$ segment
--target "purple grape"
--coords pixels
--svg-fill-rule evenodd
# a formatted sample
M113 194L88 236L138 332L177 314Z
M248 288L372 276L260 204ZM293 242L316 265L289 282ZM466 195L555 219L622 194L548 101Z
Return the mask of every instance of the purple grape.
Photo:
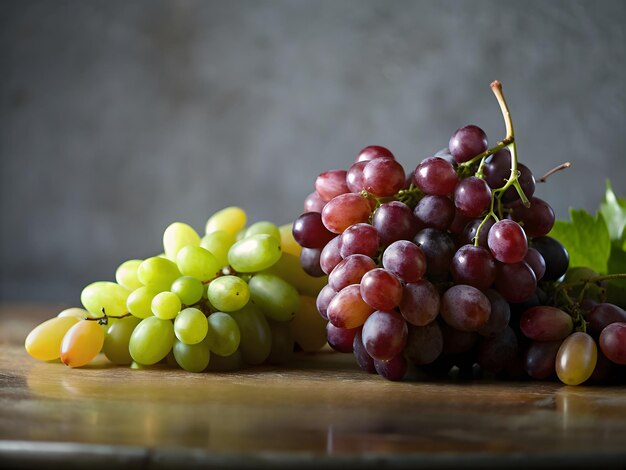
M379 245L379 236L376 228L371 225L364 223L359 223L349 227L341 234L340 253L343 258L353 254L360 254L375 258Z
M458 330L471 332L476 331L487 324L491 311L491 305L489 299L479 290L471 286L465 285L455 285L446 291L442 297L441 302L441 313L443 318L447 324Z
M443 337L440 326L437 322L433 322L424 326L418 326L408 325L407 343L404 349L404 355L412 364L420 366L434 362L441 354L443 350Z
M304 201L304 212L316 212L321 213L325 205L325 203L320 196L315 190L307 196Z
M488 146L487 136L482 129L474 125L469 125L457 130L450 139L448 147L450 152L458 163L462 163L467 161L487 150Z
M353 353L355 357L357 363L361 369L369 373L376 373L376 371L373 358L369 355L364 346L362 339L362 332L361 328L357 328L353 344Z
M480 290L486 289L494 283L496 274L496 264L488 249L479 246L469 245L464 245L457 251L453 257L451 265L451 272L453 280L457 284L466 284L475 287Z
M350 190L346 182L346 171L337 169L338 170L329 170L320 174L315 181L315 187L316 191L324 202L327 202L339 195L349 192Z
M523 260L526 255L528 246L526 236L520 225L511 220L505 219L497 222L490 228L488 236L488 245L491 252L495 259L504 263L516 263Z
M611 323L602 330L600 337L600 348L606 357L615 364L626 365L626 323L622 322Z
M347 329L343 328L338 328L329 322L326 326L326 333L328 344L336 351L344 353L349 353L353 352L354 338L360 328Z
M473 176L471 176L460 181L456 187L454 193L454 203L458 212L468 217L478 217L490 207L492 194L490 188L484 180Z
M416 186L426 194L444 196L453 192L459 181L457 174L452 164L440 157L429 157L422 161L417 167L414 174L414 182Z
M292 232L294 238L299 245L309 248L322 248L335 236L331 232L327 230L323 223L321 214L317 212L309 212L301 215L296 219L293 225Z
M441 149L434 154L435 157L439 157L442 158L450 163L456 168L458 164L450 152L449 147L444 147L446 148Z
M463 244L474 244L477 231L483 220L482 218L471 220L463 229L462 235L459 239L459 242ZM480 229L479 236L478 245L488 249L488 235L491 228L495 224L495 220L490 216Z
M352 225L362 222L366 222L369 218L372 209L368 200L359 194L349 193L338 195L325 205L322 211L322 221L324 225L329 231L339 234Z
M555 222L555 214L551 206L541 199L534 197L530 199L530 207L526 207L519 201L511 206L512 211L510 215L513 220L522 224L525 232L528 237L541 237L547 235L551 230Z
M547 379L555 374L555 363L557 354L562 342L561 340L549 342L533 342L527 350L524 359L524 369L530 377L540 380Z
M418 245L426 256L427 264L426 274L432 279L443 279L447 277L450 265L456 249L454 242L449 234L430 228L426 228L417 233L413 241Z
M420 228L430 227L443 231L447 230L454 219L456 212L454 202L449 198L445 196L425 195L416 205L413 212Z
M526 255L524 260L531 268L535 274L537 281L541 280L545 274L546 266L545 261L540 253L535 248L529 247Z
M487 158L483 167L483 174L488 185L493 189L498 189L504 186L510 177L511 171L511 158L510 151L506 148L498 151Z
M402 354L400 354L387 361L374 360L375 370L380 376L392 381L399 381L406 375L408 368L407 362Z
M374 213L372 221L372 225L376 228L382 245L386 246L398 240L409 240L413 238L417 231L417 223L411 210L406 204L398 201L393 201L382 204L378 207Z
M303 247L300 256L300 262L302 267L305 272L311 276L316 277L321 277L325 275L324 271L321 269L320 262L321 249Z
M404 319L399 315L393 312L375 311L366 320L362 330L362 340L367 352L373 359L381 361L389 360L401 353L406 343L408 331L407 325Z
M367 161L358 161L351 166L347 172L346 178L346 182L351 192L356 193L360 193L363 189L363 169L367 163Z
M363 186L365 190L374 195L380 197L392 196L405 186L405 173L401 164L394 159L388 158L377 158L369 161L364 167L362 172L363 178Z
M478 363L485 372L496 373L505 369L507 365L515 359L518 354L518 343L517 338L513 330L508 325L503 331L494 337L487 338L483 338L478 345Z
M326 245L322 250L320 256L320 266L324 273L329 274L336 266L343 259L340 253L340 245L341 237L337 236L329 241Z
M557 308L548 306L537 306L525 311L520 318L520 330L526 337L536 341L559 341L564 339L572 333L573 329L573 324L572 317L565 312Z
M344 258L331 272L328 279L328 284L337 292L351 284L358 284L363 276L369 271L376 268L376 263L369 257L364 255L356 254Z
M377 268L371 270L364 274L360 282L360 290L361 296L366 303L375 309L380 310L391 310L398 306L402 299L403 289L401 282L393 273L383 268Z
M354 284L346 287L339 292L333 297L328 306L327 311L328 320L336 327L350 329L362 326L374 310L367 304L363 300L360 295L359 284Z
M507 301L496 291L492 289L487 289L483 292L489 300L491 307L491 313L487 323L477 331L481 336L492 337L502 332L509 324L511 313L510 307Z
M327 312L328 306L337 293L333 288L326 284L320 291L316 299L316 306L319 313L322 318L328 320Z
M382 260L383 267L396 275L405 282L415 282L421 279L426 271L426 257L421 248L412 242L405 240L398 240L389 245L383 253Z
M433 322L439 313L440 307L440 297L439 293L433 284L426 280L419 280L413 283L408 283L404 285L399 310L406 321L415 326L424 326Z
M373 145L366 147L359 152L356 159L357 162L365 161L369 161L378 158L388 158L395 159L394 155L387 148L380 146Z
M537 285L536 277L533 271L527 263L522 262L509 264L503 263L497 263L495 286L498 291L508 302L517 303L525 302L532 297L535 292Z
M476 344L480 336L475 332L460 331L450 326L444 321L444 322L439 323L443 338L443 347L442 354L447 355L465 353L471 350Z
M530 199L534 194L536 186L534 176L529 168L522 164L518 164L518 182L527 199ZM519 193L515 187L511 186L506 190L502 196L502 202L507 203L511 203L520 199Z
M586 316L586 319L588 323L587 332L594 337L598 338L603 330L610 324L618 322L626 322L626 312L619 306L609 303L599 303L593 307Z
M562 276L565 274L569 266L569 255L567 251L560 242L549 236L533 238L532 241L531 246L537 250L545 260L546 268L543 280L550 281L558 280Z

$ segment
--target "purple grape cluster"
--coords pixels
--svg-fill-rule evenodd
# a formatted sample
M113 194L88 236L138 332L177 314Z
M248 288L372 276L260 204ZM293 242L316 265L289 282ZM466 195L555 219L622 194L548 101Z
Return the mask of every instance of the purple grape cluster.
M428 373L447 376L452 370L469 378L485 373L516 378L549 378L559 372L559 360L568 371L585 367L571 358L581 347L579 340L562 353L564 341L575 332L574 316L552 305L556 294L547 293L566 272L570 261L566 249L556 240L548 236L556 217L550 205L535 195L535 180L529 168L516 162L505 144L490 152L485 132L472 124L454 132L448 147L421 161L409 174L385 146L364 147L348 170L329 170L316 177L315 190L304 199L304 212L293 224L293 237L302 247L301 263L305 271L314 276L328 275L328 282L316 299L320 315L329 321L326 336L331 347L340 352L352 352L361 368L391 380L401 380L413 365ZM626 314L618 307L600 303L589 306L588 320L597 330L602 353L615 368L625 365ZM618 314L605 312L612 307L622 311ZM615 373L610 369L603 378Z

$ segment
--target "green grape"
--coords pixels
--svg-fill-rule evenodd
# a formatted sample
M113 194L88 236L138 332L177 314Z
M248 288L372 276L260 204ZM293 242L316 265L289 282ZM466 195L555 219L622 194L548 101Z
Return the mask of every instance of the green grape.
M74 316L65 316L63 317L55 317L40 324L29 333L25 341L25 348L28 354L36 359L47 361L60 358L60 350L61 344L65 335L70 328L81 320Z
M221 267L228 265L228 252L230 248L236 241L235 236L223 230L217 230L204 236L201 241L200 246L212 253L216 258Z
M208 324L207 341L212 352L222 356L228 356L234 353L239 347L241 336L239 327L236 321L228 314L221 312L215 312L208 317Z
M166 257L174 262L177 258L178 251L187 246L199 246L200 242L200 237L192 227L184 223L176 222L168 226L165 231L163 237L163 243Z
M220 372L230 372L239 370L244 368L245 364L243 360L241 352L238 350L232 354L228 356L221 356L217 354L212 354L210 362L207 370L211 371Z
M161 319L168 320L175 318L181 310L182 305L178 296L171 292L161 292L154 297L151 304L152 313L157 317Z
M165 358L173 346L175 337L173 323L168 320L164 320L154 316L143 319L137 326L132 333L129 343L129 351L133 360L138 363L144 365L150 365L155 364Z
M207 367L210 361L211 356L209 347L207 342L205 341L195 344L186 344L175 339L173 350L174 356L178 365L186 371L198 373L204 371Z
M240 331L240 344L239 349L245 362L253 365L263 363L269 355L271 350L271 332L267 320L259 308L254 304L249 302L245 307L235 312L231 312L230 315L236 321Z
M134 316L141 319L149 317L153 315L151 305L153 299L159 292L159 290L151 286L144 286L135 290L128 296L127 303L127 310Z
M200 301L203 295L205 288L201 281L196 278L189 276L183 276L174 281L171 287L171 292L176 294L184 305L193 305Z
M64 310L59 313L56 317L74 317L79 319L94 318L98 318L102 316L101 311L99 315L95 315L82 308L73 307Z
M254 303L260 307L263 312L270 318L279 321L288 321L293 317L299 308L300 302L300 298L298 292L290 283L275 275L267 273L258 273L249 281L250 297Z
M119 365L128 365L132 363L132 358L129 351L129 344L132 333L141 320L133 316L122 319L108 326L107 333L104 340L103 352L108 359L113 363Z
M248 285L245 281L236 276L221 276L209 283L207 291L208 298L212 305L218 310L226 312L230 312L241 309L248 303L250 296Z
M159 291L169 290L171 285L181 274L174 262L166 258L156 256L144 260L139 266L137 272L138 279L142 282L143 285L150 285L159 289Z
M556 358L556 370L558 378L567 385L578 385L584 382L591 377L596 365L597 359L597 347L592 337L586 333L576 332L567 337L560 346Z
M196 344L200 342L206 337L208 329L208 324L206 316L199 310L195 308L186 308L179 313L176 318L174 324L174 329L177 339L186 344Z
M270 327L272 339L271 340L271 351L268 357L268 363L277 365L286 363L292 358L295 344L293 335L290 327L290 323L286 322L278 322L269 320L268 322Z
M98 317L102 316L102 310L104 309L107 315L114 316L120 316L127 313L126 305L126 301L130 291L116 283L104 281L98 281L87 286L82 290L81 297L81 302L87 311Z
M126 261L119 266L116 271L115 276L117 283L130 290L134 290L142 286L141 282L137 276L138 267L142 262L142 260L137 260L135 259Z
M232 206L223 209L215 213L208 219L205 232L208 234L218 230L224 231L234 236L245 227L247 219L245 211L239 207Z
M235 243L230 249L228 255L228 259L229 263L236 271L246 273L261 271L268 268L277 262L281 256L280 241L271 235L263 234L257 234L243 239Z
M222 267L215 256L207 250L198 246L188 246L181 249L178 254L176 259L177 265L183 275L194 277L202 281L213 279Z
M280 243L281 239L280 229L274 224L270 222L266 221L261 221L255 223L248 227L244 233L243 238L246 238L258 234L267 234L275 237Z

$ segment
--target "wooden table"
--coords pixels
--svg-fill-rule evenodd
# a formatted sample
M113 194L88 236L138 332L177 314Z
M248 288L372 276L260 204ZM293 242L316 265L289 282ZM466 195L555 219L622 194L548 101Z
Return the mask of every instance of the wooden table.
M104 357L86 368L70 369L59 363L38 362L24 353L23 340L32 327L58 311L46 307L5 306L0 309L0 467L7 468L53 465L65 468L166 468L171 467L260 468L344 468L351 465L361 468L523 468L547 466L574 468L626 468L626 390L622 387L570 387L548 382L478 382L428 381L393 383L358 370L351 356L330 352L299 356L286 368L258 367L235 373L187 373L181 370L137 370L109 365Z

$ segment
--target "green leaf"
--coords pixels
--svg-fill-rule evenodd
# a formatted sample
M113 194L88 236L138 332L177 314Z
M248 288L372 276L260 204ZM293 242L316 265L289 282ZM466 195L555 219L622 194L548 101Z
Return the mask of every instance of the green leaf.
M624 233L624 228L626 225L626 199L617 197L613 191L610 181L607 179L606 184L605 201L600 205L600 210L607 224L611 240L621 240Z
M626 279L614 279L607 282L607 301L616 304L623 308L626 307ZM608 261L608 274L615 274L626 273L626 251L622 250L618 244L614 243L612 246L610 257Z
M560 241L567 250L570 256L570 267L582 266L590 268L600 274L607 273L607 265L611 249L611 243L609 230L602 214L598 213L595 217L583 210L570 209L571 222L557 221L549 235Z

